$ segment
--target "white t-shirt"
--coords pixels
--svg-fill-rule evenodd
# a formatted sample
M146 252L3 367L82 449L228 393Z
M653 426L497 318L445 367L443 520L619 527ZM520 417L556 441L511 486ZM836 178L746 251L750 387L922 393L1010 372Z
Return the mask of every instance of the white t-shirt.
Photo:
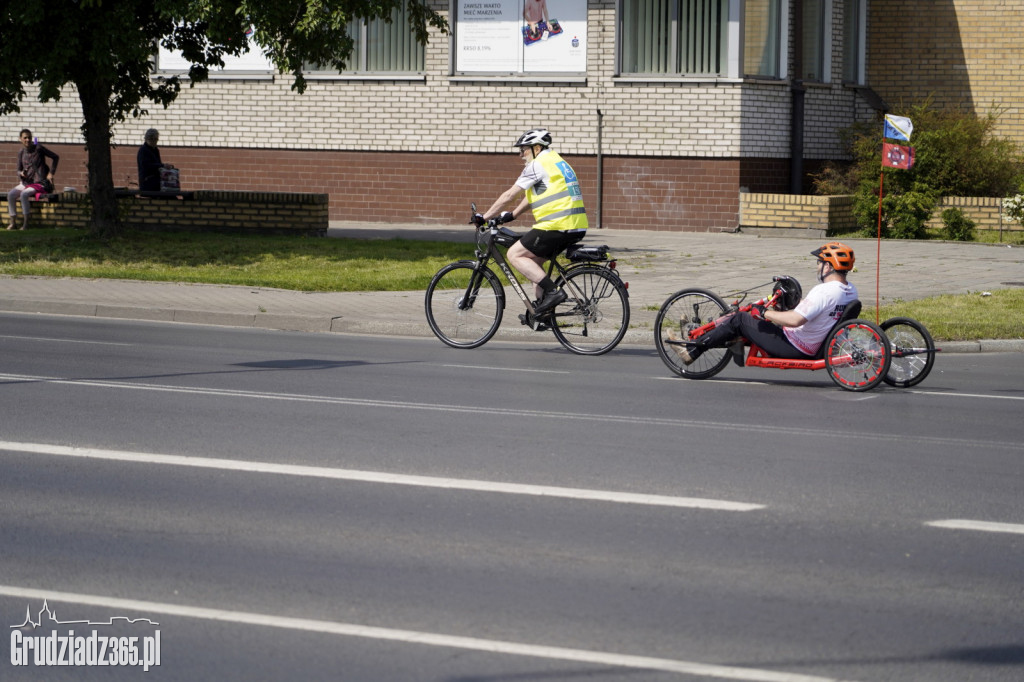
M808 355L815 355L828 332L845 311L848 305L859 297L854 284L831 281L816 285L794 309L807 320L800 327L785 327L784 330L791 344Z
M549 179L549 175L540 162L536 158L526 164L515 184L524 190L526 190L532 187L535 194L543 194L546 190ZM539 157L551 151L545 148L538 156Z

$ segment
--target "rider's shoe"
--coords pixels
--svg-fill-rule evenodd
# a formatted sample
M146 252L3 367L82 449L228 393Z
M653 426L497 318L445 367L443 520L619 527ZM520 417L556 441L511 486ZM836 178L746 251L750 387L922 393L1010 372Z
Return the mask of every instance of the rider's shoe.
M730 352L733 360L736 365L741 367L745 367L744 349L745 345L743 339L741 338L728 345L727 348Z
M691 365L696 359L681 337L673 330L669 330L667 337L672 343L668 345L675 353L683 363L685 365Z
M528 313L518 315L521 323L534 329L534 331L547 331L551 328L546 324L538 322L535 328L534 326L534 320L531 319Z
M553 310L558 305L567 300L568 296L562 289L556 289L548 292L537 304L535 308L535 317L539 318Z

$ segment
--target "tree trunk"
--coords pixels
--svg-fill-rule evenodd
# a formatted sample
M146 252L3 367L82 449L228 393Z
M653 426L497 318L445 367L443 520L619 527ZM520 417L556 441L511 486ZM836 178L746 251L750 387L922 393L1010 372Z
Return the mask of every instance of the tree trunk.
M95 234L107 237L119 234L122 228L113 184L110 142L112 137L110 107L110 84L101 78L91 79L77 83L84 119L82 130L86 141L89 193L92 205L91 228Z

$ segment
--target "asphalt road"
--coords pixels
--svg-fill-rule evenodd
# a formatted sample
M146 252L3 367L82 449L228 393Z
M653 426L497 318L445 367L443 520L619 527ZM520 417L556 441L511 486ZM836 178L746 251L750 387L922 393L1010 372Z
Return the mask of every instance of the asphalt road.
M25 315L0 315L0 610L12 634L0 644L0 679L335 680L762 680L786 682L833 680L1018 680L1024 677L1024 454L1019 417L1024 396L1024 365L1017 354L940 354L935 370L917 389L848 393L835 388L825 373L729 368L713 381L695 382L670 376L652 348L624 347L598 358L577 357L552 344L493 343L472 351L451 350L434 340L295 333ZM15 666L25 638L65 629L160 638L160 662L144 674L139 668Z

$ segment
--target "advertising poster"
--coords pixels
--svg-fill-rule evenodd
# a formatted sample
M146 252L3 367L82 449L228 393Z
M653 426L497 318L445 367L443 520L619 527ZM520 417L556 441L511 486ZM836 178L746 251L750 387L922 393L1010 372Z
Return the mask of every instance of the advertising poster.
M586 73L587 0L459 0L456 35L456 70L460 72L521 73Z

